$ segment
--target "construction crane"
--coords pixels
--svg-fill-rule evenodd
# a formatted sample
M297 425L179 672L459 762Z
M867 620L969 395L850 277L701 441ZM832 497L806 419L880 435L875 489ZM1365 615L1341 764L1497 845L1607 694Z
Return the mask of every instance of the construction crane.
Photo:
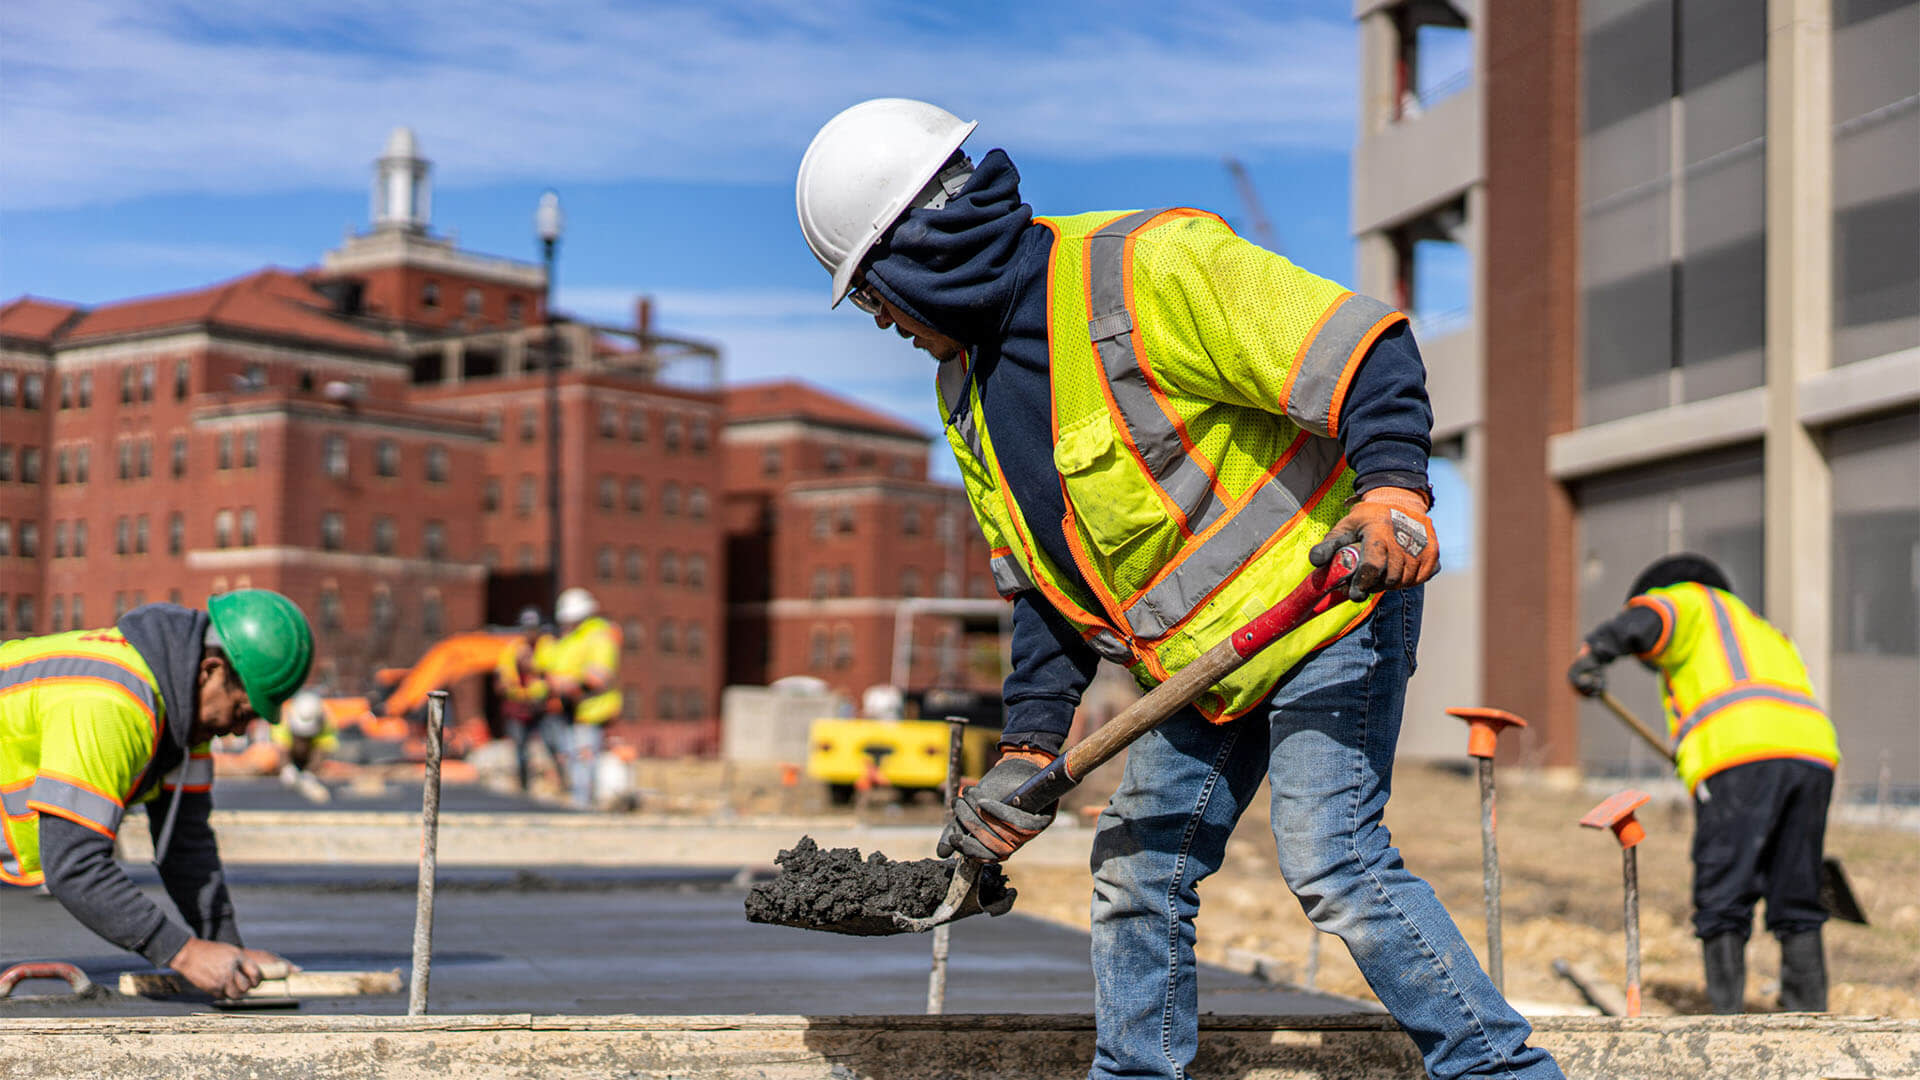
M1232 177L1249 220L1249 228L1257 242L1269 250L1280 254L1284 254L1274 229L1261 204L1258 194L1244 165L1236 158L1229 156L1223 159L1225 166Z

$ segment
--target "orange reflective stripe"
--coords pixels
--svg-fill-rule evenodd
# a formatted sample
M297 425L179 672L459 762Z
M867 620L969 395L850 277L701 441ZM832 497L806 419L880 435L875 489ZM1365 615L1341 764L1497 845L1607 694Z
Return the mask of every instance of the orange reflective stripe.
M1670 642L1672 633L1678 617L1677 610L1668 598L1643 595L1639 595L1630 599L1628 603L1629 607L1645 607L1661 619L1662 627L1661 634L1653 646L1646 651L1635 655L1643 659L1651 659L1661 654Z
M1322 329L1346 301L1355 294L1350 290L1341 293L1322 313L1303 339L1288 371L1287 377L1283 384L1277 404L1282 412L1290 415L1290 402L1293 389L1301 371L1306 354Z
M1355 346L1337 383L1330 407L1328 422L1328 438L1338 438L1338 425L1345 397L1362 361L1377 340L1387 329L1406 320L1404 314L1395 311L1377 321L1363 336Z

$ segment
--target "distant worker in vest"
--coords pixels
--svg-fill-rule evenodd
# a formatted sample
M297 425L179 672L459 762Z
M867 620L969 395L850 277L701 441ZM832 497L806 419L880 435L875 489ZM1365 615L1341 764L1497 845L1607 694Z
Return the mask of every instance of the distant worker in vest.
M260 983L262 964L284 963L272 953L244 947L209 819L213 776L210 739L244 731L255 716L278 722L282 705L305 681L315 648L307 620L291 601L272 591L248 589L213 596L204 612L169 604L150 604L130 610L113 628L69 632L0 643L0 793L5 805L0 880L23 887L43 884L82 924L112 943L175 971L214 996L236 997ZM145 803L158 872L185 925L175 920L135 887L114 859L114 841L128 806Z
M297 791L310 802L325 803L330 801L331 793L315 774L314 769L327 753L337 748L340 742L333 729L322 694L310 689L303 689L291 697L284 708L284 721L271 726L270 737L283 756L279 776L282 785Z
M570 777L573 802L584 807L593 804L594 765L603 743L605 723L619 716L623 702L617 683L621 639L618 629L600 614L598 602L587 589L574 587L563 590L556 602L556 620L560 632L542 669L552 696L570 725L567 773Z
M1343 545L1359 544L1364 558L1345 601L1278 642L1131 747L1119 790L1101 816L1093 843L1092 939L1098 1036L1092 1077L1182 1077L1198 1048L1195 937L1199 882L1220 867L1233 826L1268 779L1281 872L1315 925L1342 938L1381 1000L1413 1037L1433 1075L1532 1079L1562 1075L1548 1053L1526 1045L1531 1027L1501 998L1429 885L1406 870L1382 822L1426 582L1439 568L1427 473L1431 419L1421 360L1404 316L1238 237L1216 214L1184 208L1035 217L1007 153L996 148L975 163L960 148L975 126L924 102L887 98L854 105L821 128L800 163L796 207L806 241L832 278L830 303L845 299L934 358L939 415L991 556L993 579L1014 610L1002 758L963 799L939 847L980 860L1005 860L1054 817L1012 809L1003 800L1061 750L1079 700L1102 657L1128 667L1143 688L1163 681L1290 591Z
M1696 827L1693 844L1695 931L1702 943L1708 996L1716 1014L1742 1013L1745 994L1745 953L1757 901L1766 899L1766 926L1781 944L1780 1008L1790 1011L1826 1011L1828 990L1820 930L1828 915L1821 899L1824 836L1838 749L1834 728L1818 702L1795 644L1738 599L1725 572L1704 556L1681 553L1656 560L1632 584L1625 609L1589 633L1567 676L1576 690L1592 697L1606 689L1605 666L1621 656L1634 655L1658 674L1680 778L1695 799Z
M518 636L502 651L495 673L496 689L500 697L504 726L515 747L520 790L530 791L531 773L530 743L537 732L565 783L570 736L568 722L561 712L548 712L550 691L541 667L548 662L554 639L543 626L538 609L530 606L521 610L517 619Z

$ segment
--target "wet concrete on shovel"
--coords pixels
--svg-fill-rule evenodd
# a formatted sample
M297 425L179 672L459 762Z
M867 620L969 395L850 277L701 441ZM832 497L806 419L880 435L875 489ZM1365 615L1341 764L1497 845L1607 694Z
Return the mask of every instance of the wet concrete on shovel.
M863 859L854 848L821 849L809 835L776 856L780 871L776 877L753 887L745 903L749 921L863 936L895 934L890 915L924 919L933 914L949 890L957 859L890 860L878 851ZM982 867L977 889L981 908L1004 911L1017 895L996 864Z
M444 868L438 880L430 1006L433 1013L710 1014L748 1013L826 1015L922 1012L925 1001L930 939L922 934L860 940L747 921L742 916L747 889L733 884L734 872L652 868L541 868L537 870ZM416 867L229 866L239 924L248 944L276 951L310 970L409 970ZM1086 1012L1093 1006L1087 934L1016 914L953 923L947 1012ZM136 955L116 951L76 923L56 901L33 890L0 886L0 968L26 959L74 961L102 986L115 987L121 972L149 967ZM1312 1014L1352 1011L1344 1000L1284 990L1234 972L1203 966L1201 1008L1221 1013ZM103 1002L80 1002L68 997L0 1000L0 1017L180 1014L207 1011L207 1004L113 996ZM405 996L306 999L301 1014L403 1014ZM128 866L137 884L166 909L172 910L150 867ZM65 987L45 981L22 983L16 995L50 994Z

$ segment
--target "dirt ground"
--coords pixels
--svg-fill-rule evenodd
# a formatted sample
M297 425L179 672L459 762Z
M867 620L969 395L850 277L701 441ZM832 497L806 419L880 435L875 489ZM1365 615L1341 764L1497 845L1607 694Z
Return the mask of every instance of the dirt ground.
M1621 860L1611 835L1575 824L1600 798L1511 770L1500 775L1499 822L1506 980L1509 997L1527 1003L1579 1005L1580 993L1552 971L1556 956L1583 964L1618 985L1625 980ZM1829 828L1826 850L1842 859L1872 927L1829 921L1825 936L1830 976L1830 1009L1837 1014L1920 1018L1920 835L1896 830L1837 825ZM1399 769L1386 820L1409 868L1429 881L1483 960L1485 937L1477 781L1465 774L1429 766ZM1222 871L1202 885L1197 947L1201 960L1229 964L1228 952L1245 949L1278 961L1280 977L1300 982L1315 933L1279 877L1265 813L1248 813L1235 833ZM1700 949L1690 927L1690 806L1653 804L1641 816L1649 835L1639 848L1643 982L1650 1009L1663 1005L1678 1013L1706 1012ZM1070 869L1020 868L1016 856L1008 874L1021 893L1017 910L1080 927L1088 926L1088 874ZM1768 1012L1777 993L1778 949L1759 925L1748 955L1748 1009ZM1316 988L1359 997L1372 996L1337 938L1323 937Z

